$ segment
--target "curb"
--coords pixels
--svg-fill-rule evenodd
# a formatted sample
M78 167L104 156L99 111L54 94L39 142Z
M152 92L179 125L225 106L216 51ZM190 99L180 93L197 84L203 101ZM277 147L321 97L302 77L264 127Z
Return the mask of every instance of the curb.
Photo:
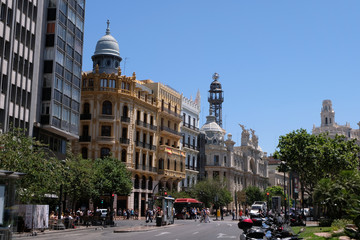
M129 228L125 228L112 231L115 233L120 233L137 232L142 232L151 231L151 230L167 228L181 225L183 224L170 224L172 225L155 226L145 226Z

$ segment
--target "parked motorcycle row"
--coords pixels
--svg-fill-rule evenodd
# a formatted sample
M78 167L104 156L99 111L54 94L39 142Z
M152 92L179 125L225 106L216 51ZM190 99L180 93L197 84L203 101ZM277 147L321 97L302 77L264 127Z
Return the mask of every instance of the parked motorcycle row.
M249 218L241 218L237 226L244 231L240 236L240 240L254 240L258 239L279 240L297 240L301 238L294 234L290 226L290 225L297 224L305 226L304 222L300 216L290 216L289 221L284 221L283 217L279 215L275 216L262 217L261 215L255 216L253 215Z

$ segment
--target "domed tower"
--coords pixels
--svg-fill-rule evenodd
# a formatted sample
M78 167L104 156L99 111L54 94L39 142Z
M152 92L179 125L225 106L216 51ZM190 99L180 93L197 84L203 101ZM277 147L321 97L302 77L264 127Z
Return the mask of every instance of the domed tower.
M335 124L335 113L332 107L332 103L331 100L324 100L322 105L321 114L321 127L330 126L334 126Z
M216 123L221 127L222 127L222 104L224 100L224 97L222 89L221 84L218 80L219 79L219 75L218 73L214 73L212 79L213 77L213 81L210 86L208 101L209 103L209 115L211 115L215 116Z
M118 43L114 37L110 35L109 20L107 20L107 24L106 35L105 35L98 40L94 54L92 57L93 63L93 72L95 72L97 64L99 67L99 73L103 73L104 72L109 74L113 73L117 73L117 69L120 65L120 63L122 59L120 56Z

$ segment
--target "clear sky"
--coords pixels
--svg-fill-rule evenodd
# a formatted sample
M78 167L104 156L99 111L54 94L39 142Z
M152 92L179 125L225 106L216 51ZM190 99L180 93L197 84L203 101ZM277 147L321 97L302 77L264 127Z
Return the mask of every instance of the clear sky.
M281 0L180 0L176 1L162 0L106 0L102 1L86 0L83 70L88 71L92 69L91 57L94 53L96 42L105 34L107 18L110 20L111 35L118 40L122 60L121 67L127 76L135 72L138 80L149 79L169 85L188 98L195 98L198 88L201 94L201 102L200 127L204 124L209 113L208 92L214 71L219 73L225 96L223 107L223 128L233 135L233 140L240 144L241 130L239 123L255 130L259 138L259 145L269 154L275 151L279 137L299 128L304 128L311 132L313 125L320 126L320 110L324 99L332 99L336 123L343 125L348 121L353 128L358 128L356 123L360 121L360 0L335 1L331 0L301 0L297 1Z

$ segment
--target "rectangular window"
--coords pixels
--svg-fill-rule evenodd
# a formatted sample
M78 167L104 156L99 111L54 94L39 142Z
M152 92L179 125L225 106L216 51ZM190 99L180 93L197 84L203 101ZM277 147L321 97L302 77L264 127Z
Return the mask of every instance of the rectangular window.
M69 122L70 115L70 111L68 109L64 108L63 107L62 116L62 120L66 122Z
M62 91L63 80L61 78L57 77L55 77L55 88L59 90L60 91Z
M74 35L68 32L67 31L66 39L67 43L71 45L69 46L73 46L74 44Z
M57 74L58 74L62 76L63 76L63 73L64 69L60 64L56 64L56 69L55 69Z
M111 79L109 81L109 87L111 88L115 88L116 87L115 84L115 80Z
M65 42L66 38L66 31L64 27L62 27L59 23L57 27L58 36L60 36Z
M67 20L67 18L63 13L59 12L59 19L62 24L66 26Z
M65 64L66 68L67 69L70 71L72 71L73 63L73 62L70 58L66 57L66 66Z
M100 83L100 87L105 87L103 88L108 87L107 84L107 79L101 79Z
M49 21L56 20L56 8L48 8L47 15L47 20Z
M80 102L80 90L73 88L72 91L72 99L76 100L76 101Z
M73 66L74 66L73 72L75 76L79 77L80 79L81 77L81 67L79 65L75 63Z
M63 85L64 89L63 93L68 96L70 97L71 95L71 85L66 82L64 82L64 87Z
M56 35L52 34L47 34L46 37L46 45L44 46L49 47L55 46L54 45L54 36Z
M52 73L53 61L45 60L44 63L44 73Z
M62 66L64 66L64 54L58 50L56 52L56 62L60 64Z
M50 103L43 103L42 106L42 110L41 114L45 115L49 115L50 113Z
M68 20L69 18L71 22L72 20L72 23L75 23L76 22L76 18L75 13L70 7L68 10Z
M79 116L79 114L72 112L71 113L71 124L77 126L78 126Z
M52 23L48 23L47 26L47 33L50 34L54 34L55 32L55 24L53 21Z
M60 0L59 7L60 11L62 11L66 16L67 14L67 4L64 0Z
M111 126L102 126L101 129L101 136L111 136Z
M64 52L65 50L65 41L63 41L59 36L58 39L57 44L59 48L61 48Z
M53 116L59 118L60 120L61 116L61 106L58 104L54 104L52 105L53 107L52 112Z

